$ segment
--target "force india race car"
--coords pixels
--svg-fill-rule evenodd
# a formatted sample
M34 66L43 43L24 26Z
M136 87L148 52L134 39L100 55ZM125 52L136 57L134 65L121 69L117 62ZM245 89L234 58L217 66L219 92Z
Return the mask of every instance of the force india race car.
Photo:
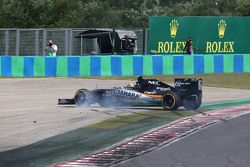
M75 93L74 98L70 99L58 99L58 104L63 105L74 104L79 106L82 105L90 105L96 103L102 106L161 106L167 110L175 110L181 106L188 110L195 110L199 108L201 104L202 100L202 79L197 80L193 78L181 78L175 79L174 83L174 87L155 79L144 79L140 76L135 84L130 84L126 87L114 87L110 89L97 89L90 91L86 89L80 89Z

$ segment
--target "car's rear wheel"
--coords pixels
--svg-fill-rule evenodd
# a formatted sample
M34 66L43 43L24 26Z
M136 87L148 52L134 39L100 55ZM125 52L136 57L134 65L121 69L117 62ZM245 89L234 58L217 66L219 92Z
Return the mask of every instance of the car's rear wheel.
M86 103L88 96L89 90L85 89L80 89L75 93L74 98L75 104L78 106L80 106L84 104L86 104Z
M174 92L168 92L166 93L162 96L161 103L163 108L167 110L176 110L179 106L179 100L180 102L178 94Z
M202 102L202 99L201 94L193 94L191 95L190 95L183 100L183 105L185 109L190 110L197 110L200 106Z

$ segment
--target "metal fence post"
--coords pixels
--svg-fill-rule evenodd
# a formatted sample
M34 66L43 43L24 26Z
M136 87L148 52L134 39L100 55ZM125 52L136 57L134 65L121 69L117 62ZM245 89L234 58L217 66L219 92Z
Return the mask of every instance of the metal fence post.
M36 56L39 55L39 30L35 30L35 54Z
M69 55L72 56L72 41L73 43L72 37L73 35L72 30L73 29L69 30Z
M68 56L68 30L65 30L65 51L64 55Z
M5 54L6 56L9 55L9 32L7 29L5 32Z
M143 34L144 38L143 36L144 42L144 52L143 50L144 54L148 54L148 48L147 50L148 46L148 40L149 30L148 29L144 29L144 36Z
M20 42L20 31L18 28L16 31L16 51L15 55L18 56L19 56Z
M113 30L112 35L112 54L116 53L115 52L115 28L113 28L112 32Z
M81 34L80 44L81 42L80 50L81 48L80 53L80 55L83 55L83 45L82 47L83 43L82 35Z
M43 55L47 55L46 50L47 36L47 30L44 29L43 32L43 39L42 46L43 52L42 50Z

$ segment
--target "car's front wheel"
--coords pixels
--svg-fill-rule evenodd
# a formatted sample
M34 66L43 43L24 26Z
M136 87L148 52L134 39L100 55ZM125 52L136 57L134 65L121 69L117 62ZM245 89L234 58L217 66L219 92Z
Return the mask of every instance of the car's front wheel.
M75 104L78 106L80 106L86 103L88 96L89 90L85 89L80 89L75 93L74 98Z

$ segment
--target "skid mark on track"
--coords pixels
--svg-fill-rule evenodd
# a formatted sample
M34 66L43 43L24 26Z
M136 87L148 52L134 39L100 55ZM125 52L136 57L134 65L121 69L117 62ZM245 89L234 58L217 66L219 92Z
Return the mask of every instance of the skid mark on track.
M79 158L55 165L55 167L73 167L84 166L88 167L97 166L110 166L140 155L158 148L165 145L169 144L180 139L205 127L237 117L246 114L250 113L250 105L248 104L246 105L224 109L219 109L212 112L208 112L192 116L192 117L181 119L169 124L165 125L161 127L142 134L136 136L131 139L122 142L109 148L103 150L95 153L80 157Z

